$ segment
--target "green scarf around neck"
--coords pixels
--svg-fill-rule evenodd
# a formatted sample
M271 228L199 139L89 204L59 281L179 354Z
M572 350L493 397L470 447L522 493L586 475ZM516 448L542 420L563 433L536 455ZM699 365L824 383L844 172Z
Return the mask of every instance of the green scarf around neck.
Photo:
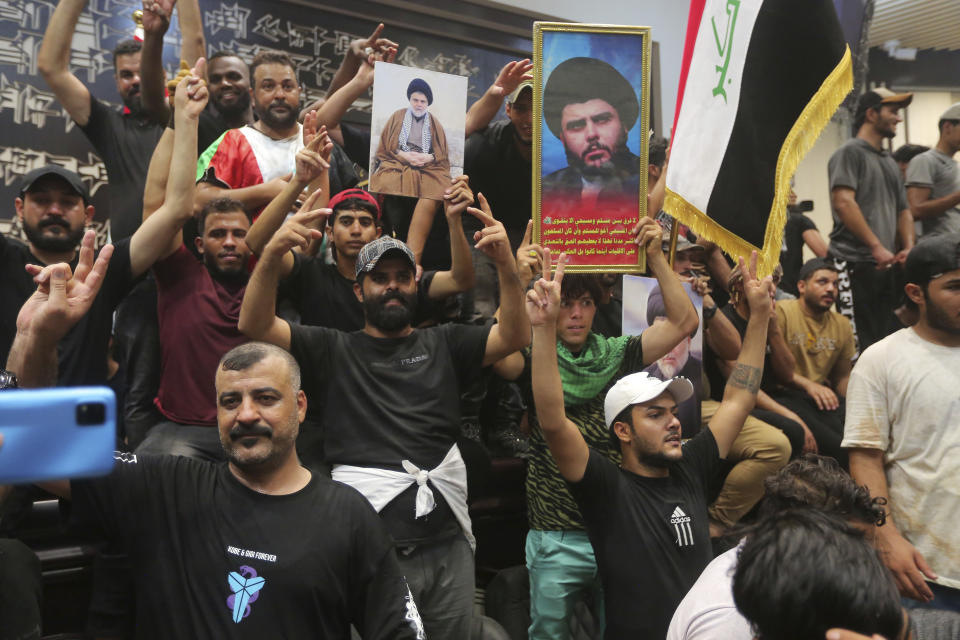
M557 344L559 371L562 382L565 406L571 406L582 404L594 399L619 370L625 353L625 348L630 336L606 338L591 332L581 352L576 357L559 340Z

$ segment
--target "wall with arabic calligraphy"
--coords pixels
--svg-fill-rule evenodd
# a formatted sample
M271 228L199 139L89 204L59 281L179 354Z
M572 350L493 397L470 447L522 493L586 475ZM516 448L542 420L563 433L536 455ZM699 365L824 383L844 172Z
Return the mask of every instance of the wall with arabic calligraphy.
M470 26L463 15L461 25L434 15L417 16L408 6L404 12L369 0L356 0L349 11L337 7L307 6L295 2L200 0L209 52L228 49L249 62L262 49L279 49L288 52L295 62L304 91L303 105L321 96L333 76L351 39L370 34L379 18L387 24L386 35L401 45L397 63L469 77L468 102L476 101L507 61L530 54L529 18L466 5L465 14L485 12L487 27ZM52 0L21 0L0 3L0 142L0 201L7 209L0 217L0 233L21 234L13 215L13 202L20 177L34 168L49 163L60 164L78 173L87 182L98 210L96 225L102 241L105 235L107 176L104 166L37 72L37 54L43 34L57 3ZM101 99L119 106L110 52L117 43L134 35L133 11L141 4L132 0L91 0L81 17L72 43L71 66L74 73ZM175 20L165 39L164 60L169 75L175 71L181 39ZM370 97L360 100L348 119L357 122L369 121ZM493 22L503 25L499 32L490 26Z

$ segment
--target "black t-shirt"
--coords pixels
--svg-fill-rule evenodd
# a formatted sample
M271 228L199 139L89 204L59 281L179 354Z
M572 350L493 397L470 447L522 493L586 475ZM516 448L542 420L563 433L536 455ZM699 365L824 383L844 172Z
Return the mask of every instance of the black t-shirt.
M209 146L223 135L228 130L232 128L228 124L225 119L213 110L210 104L202 111L198 120L198 154L202 154Z
M136 282L132 277L130 269L130 243L128 238L117 243L101 288L90 309L58 344L59 361L58 386L103 385L107 380L107 356L109 340L112 332L112 316L117 305L127 294ZM37 288L24 268L26 264L44 265L23 243L7 238L0 233L0 268L5 276L0 279L0 364L5 364L16 333L16 317L24 303ZM70 263L75 270L77 258Z
M801 213L790 213L784 229L784 238L780 258L780 263L783 269L783 275L780 285L781 289L793 295L798 295L797 284L797 277L803 262L803 233L808 230L817 230L816 224L809 218Z
M498 220L502 221L508 233L514 252L519 246L531 217L532 197L532 162L522 156L517 147L515 129L510 120L499 120L491 124L484 130L474 133L466 140L464 155L464 171L469 177L472 190L484 194ZM472 215L464 214L463 227L468 232L479 230L483 225Z
M365 169L369 168L371 138L369 130L366 130L343 123L340 124L343 141L343 149L349 159Z
M182 457L117 454L119 462L111 475L101 479L72 482L73 515L82 524L90 524L123 544L133 563L136 582L137 638L350 638L350 623L366 638L417 638L407 612L410 595L387 533L367 501L353 489L314 474L307 486L290 495L265 495L247 488L234 477L225 464L214 464ZM236 601L245 591L251 595L246 603Z
M324 452L327 463L404 471L401 462L406 459L421 469L431 470L438 466L460 435L460 394L479 376L490 328L484 326L446 325L415 330L403 338L375 338L361 331L347 333L330 329L291 324L291 351L304 373L303 386L309 398L320 396L323 407ZM438 509L425 518L414 520L415 483L382 511L388 529L398 543L430 540L459 530L438 490L434 491Z
M711 494L718 482L721 460L712 432L705 428L699 435L684 445L682 460L671 466L669 476L664 478L647 478L625 471L592 449L583 480L569 485L584 517L589 538L594 549L603 587L606 616L605 640L664 638L676 607L712 558L706 496Z
M109 180L107 188L112 241L116 241L131 236L142 223L143 193L150 160L165 127L150 120L121 112L98 100L91 95L91 106L90 117L86 125L80 127L105 164Z

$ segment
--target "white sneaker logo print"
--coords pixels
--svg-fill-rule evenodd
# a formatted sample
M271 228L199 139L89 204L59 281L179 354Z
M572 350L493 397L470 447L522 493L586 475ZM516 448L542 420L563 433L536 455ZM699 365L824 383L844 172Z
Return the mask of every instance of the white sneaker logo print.
M691 546L694 544L691 526L692 518L685 513L678 505L674 510L671 516L670 521L674 528L676 537L675 541L678 547Z

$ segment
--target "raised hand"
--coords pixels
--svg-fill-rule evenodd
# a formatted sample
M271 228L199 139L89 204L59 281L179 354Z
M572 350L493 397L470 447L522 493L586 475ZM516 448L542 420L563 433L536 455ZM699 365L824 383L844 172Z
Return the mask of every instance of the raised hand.
M304 183L310 183L329 169L329 159L333 144L329 139L325 125L319 131L311 135L309 142L296 155L295 160L297 180ZM307 114L306 120L310 120L312 115L315 123L315 111ZM303 128L306 130L306 123Z
M472 190L470 189L468 176L464 174L452 180L452 184L445 192L443 197L445 214L448 219L454 216L458 217L466 210L468 206L474 204L474 196Z
M205 58L200 58L188 75L184 76L178 83L174 98L175 109L177 113L183 114L196 120L207 104L208 96L208 89L204 79L206 71L206 62Z
M286 220L269 241L264 250L264 257L280 257L295 248L306 249L312 239L319 239L323 237L323 232L314 227L321 227L326 217L333 212L328 208L310 209L320 192L314 192L306 201L300 211Z
M380 37L384 29L384 23L379 23L371 35L366 38L362 38L351 41L350 46L350 53L355 56L370 60L370 56L377 54L385 57L392 48L395 53L399 46L398 44L388 39Z
M157 34L161 36L167 32L176 0L145 0L143 4L142 21L144 32L147 33Z
M491 93L504 97L509 96L522 82L533 79L532 73L533 63L528 59L517 61L511 61L504 66L499 73L497 78L491 88Z
M72 273L69 265L62 263L40 267L36 265L27 265L26 270L33 276L38 288L21 308L17 318L17 331L23 333L32 333L51 343L58 341L87 313L101 287L113 249L113 245L104 245L95 261L93 248L96 234L93 230L87 230L83 238L76 271Z
M531 326L535 327L555 324L560 310L561 288L566 260L566 253L561 253L557 262L555 274L551 271L551 252L546 247L543 251L543 275L526 294L526 309Z
M533 279L539 276L543 269L544 251L540 245L532 242L533 220L529 220L521 245L516 252L518 275L522 287L526 288Z
M481 192L477 196L481 208L468 207L466 211L485 224L483 229L474 233L475 248L481 251L499 265L509 264L513 267L513 257L506 231L503 224L494 218L488 202Z
M634 243L646 252L648 260L665 259L662 250L662 229L659 223L655 220L645 216L633 227Z
M767 321L774 312L775 298L775 288L771 275L759 280L757 276L757 251L751 251L749 268L746 266L742 257L738 258L740 269L744 276L743 285L751 315L758 314Z

